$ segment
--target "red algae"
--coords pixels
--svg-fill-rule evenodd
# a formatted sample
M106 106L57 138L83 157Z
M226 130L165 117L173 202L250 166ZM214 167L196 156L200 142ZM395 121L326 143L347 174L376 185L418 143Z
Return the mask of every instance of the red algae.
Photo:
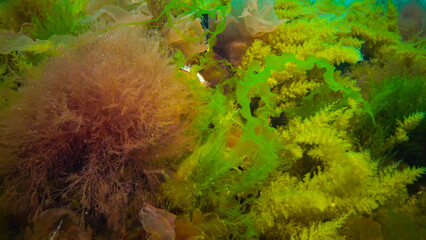
M0 169L4 186L1 204L17 214L33 216L44 209L55 207L67 207L86 214L95 219L105 217L111 227L117 230L124 228L125 211L133 199L140 203L149 202L154 203L156 187L164 180L165 174L173 169L180 157L192 149L194 137L188 133L196 105L188 88L182 80L176 78L174 68L167 56L168 52L160 47L160 41L138 28L128 26L100 35L91 33L81 36L75 47L50 60L45 64L42 75L36 79L28 79L28 83L22 90L22 99L6 112L2 113L0 132Z

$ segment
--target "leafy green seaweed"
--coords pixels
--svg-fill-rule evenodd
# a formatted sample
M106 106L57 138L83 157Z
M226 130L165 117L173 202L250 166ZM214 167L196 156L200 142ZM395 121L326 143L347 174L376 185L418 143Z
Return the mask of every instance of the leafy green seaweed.
M35 27L35 31L32 32L33 37L40 39L47 39L54 35L71 35L76 36L80 33L86 28L83 19L85 15L85 7L87 3L87 0L53 0L50 7L48 0L43 0L42 2L44 6L45 14L42 18L33 17L32 21Z

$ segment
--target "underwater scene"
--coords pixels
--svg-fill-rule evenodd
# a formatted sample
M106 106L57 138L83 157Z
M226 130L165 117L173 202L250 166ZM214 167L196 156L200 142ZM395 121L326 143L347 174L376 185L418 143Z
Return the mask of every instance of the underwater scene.
M197 240L202 239L321 240L426 240L426 12L425 0L81 0L0 0L0 240Z

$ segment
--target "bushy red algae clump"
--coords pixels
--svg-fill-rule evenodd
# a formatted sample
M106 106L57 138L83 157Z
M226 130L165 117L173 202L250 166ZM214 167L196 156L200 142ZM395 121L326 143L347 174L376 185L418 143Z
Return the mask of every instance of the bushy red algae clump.
M14 212L32 216L42 210L53 207L67 207L88 214L93 218L105 217L110 225L117 230L123 227L127 207L134 202L155 204L154 192L159 183L164 180L164 174L173 169L178 159L192 148L194 137L189 134L189 127L195 112L195 103L190 90L183 80L177 79L166 50L161 48L159 40L134 27L118 29L102 35L90 34L80 37L78 46L47 62L40 77L36 79L29 79L22 92L22 100L1 116L0 137L0 168L3 184L2 205Z
M423 39L426 34L424 20L426 17L426 11L424 7L419 3L415 1L412 1L406 5L402 6L401 12L399 16L398 21L399 30L403 39L407 41L412 41L414 42Z

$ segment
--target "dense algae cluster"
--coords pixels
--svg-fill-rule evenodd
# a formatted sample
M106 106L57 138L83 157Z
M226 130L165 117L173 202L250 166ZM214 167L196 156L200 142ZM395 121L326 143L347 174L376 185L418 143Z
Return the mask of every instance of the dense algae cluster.
M317 0L176 0L2 0L0 6L0 239L177 239L426 239L425 150L426 75L425 6L418 2Z

